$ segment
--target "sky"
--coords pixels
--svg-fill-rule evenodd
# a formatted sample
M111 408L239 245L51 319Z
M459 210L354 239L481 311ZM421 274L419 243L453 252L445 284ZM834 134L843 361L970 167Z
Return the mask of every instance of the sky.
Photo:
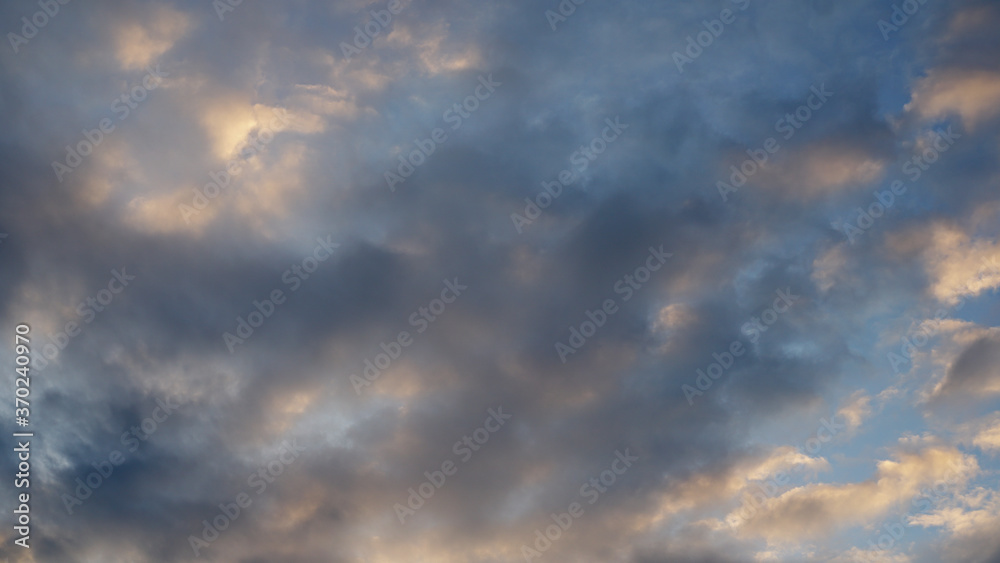
M461 563L1000 562L1000 41L1000 2L984 0L728 0L469 2L438 0L253 1L15 0L0 5L0 178L0 360L9 373L0 387L2 560L19 563L281 562L286 563Z

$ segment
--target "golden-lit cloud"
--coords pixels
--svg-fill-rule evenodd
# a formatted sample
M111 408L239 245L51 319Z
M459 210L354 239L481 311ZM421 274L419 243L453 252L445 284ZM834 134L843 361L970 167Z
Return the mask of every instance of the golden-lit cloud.
M200 109L200 122L206 135L210 140L214 156L223 162L237 156L250 140L252 135L265 130L275 134L289 128L294 120L288 119L284 120L279 117L280 108L252 102L242 93L230 92L221 94L203 103Z
M960 493L949 499L930 513L917 515L910 519L910 524L925 527L939 527L944 529L954 537L968 537L979 532L987 532L994 534L1000 527L1000 497L995 490L979 487Z
M974 437L973 442L974 445L988 452L1000 452L1000 421L996 421L992 426L984 428Z
M931 226L928 244L924 253L924 259L928 273L932 281L931 290L936 298L945 303L954 305L964 298L976 296L986 291L1000 287L1000 245L985 239L974 239L964 231L954 226L942 223L936 223Z
M751 179L763 188L793 199L812 199L851 190L855 190L879 180L884 174L886 163L871 154L870 150L827 144L815 144L800 148L783 148L787 153L778 153Z
M919 81L915 87L912 100L906 107L906 111L911 111L924 119L934 119L951 115L958 115L967 129L973 130L983 122L1000 114L1000 73L991 71L950 69L949 68L931 70L927 76Z
M843 484L810 484L793 489L767 501L765 507L755 518L748 520L733 519L732 515L726 520L741 523L737 531L742 535L763 537L772 542L793 542L824 537L841 528L876 521L895 507L903 505L919 494L922 487L944 480L962 484L978 472L978 464L975 458L965 455L955 448L941 444L924 444L920 449L898 448L893 459L878 462L875 476L867 481Z
M782 446L773 449L764 455L748 457L722 470L710 473L705 472L694 475L669 487L660 495L656 511L650 514L647 524L653 526L684 511L700 508L707 508L739 497L740 493L755 483L774 479L776 474L794 469L802 471L808 470L815 473L829 469L829 464L825 459L804 454L789 446Z

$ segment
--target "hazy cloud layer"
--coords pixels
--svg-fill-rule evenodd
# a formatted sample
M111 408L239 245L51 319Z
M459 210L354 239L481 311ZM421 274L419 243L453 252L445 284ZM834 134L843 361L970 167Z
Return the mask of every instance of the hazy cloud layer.
M443 1L218 2L68 2L41 25L38 2L7 2L0 9L9 45L0 50L0 174L0 315L11 339L19 322L32 326L32 549L17 547L9 524L0 556L19 562L277 561L303 563L578 561L635 563L769 561L1000 561L997 494L1000 331L1000 167L1000 6L990 1L929 2L793 1L467 3ZM3 505L11 516L16 489L5 479ZM16 474L16 458L0 460L5 475ZM13 367L13 347L2 347L0 358ZM5 415L7 437L19 428Z

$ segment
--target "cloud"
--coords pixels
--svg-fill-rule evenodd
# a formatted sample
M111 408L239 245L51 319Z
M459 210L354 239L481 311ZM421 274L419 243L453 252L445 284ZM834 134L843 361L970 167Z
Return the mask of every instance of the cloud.
M981 430L973 439L973 444L987 452L991 452L1000 450L1000 421L996 421L992 427L987 427Z
M939 556L950 560L973 561L994 561L1000 550L995 534L997 527L1000 523L1000 502L994 489L976 487L947 499L931 512L917 515L910 519L911 525L929 528L940 528L949 535L941 543Z
M965 395L978 396L995 394L1000 392L1000 372L997 368L1000 357L1000 338L992 335L982 337L967 345L950 365L946 375L935 388L932 394L932 398L941 398L961 393Z
M841 146L826 144L790 149L789 153L761 172L758 180L764 188L774 190L785 197L807 199L826 197L846 191L857 191L876 182L884 176L887 162L872 155L871 147Z
M205 559L251 562L512 561L606 470L615 450L627 448L641 458L547 550L544 560L629 563L844 560L859 533L958 462L970 487L995 488L994 426L981 421L991 407L995 334L998 141L991 101L996 53L991 2L928 3L887 43L875 24L891 10L863 0L751 3L716 38L712 21L742 3L585 2L553 32L544 13L560 4L474 4L445 0L408 4L359 55L346 59L340 49L390 2L243 2L219 21L211 2L184 0L156 3L95 0L68 4L20 50L0 50L5 126L0 134L0 231L0 313L6 326L30 323L35 354L59 352L32 385L32 411L44 443L32 461L33 557L39 561L176 562L192 558L189 542L290 439L309 446L207 550ZM973 498L912 532L898 558L980 561L998 551L980 514L993 500ZM831 227L900 175L898 165L924 147L931 127L955 127L964 136L854 245ZM717 196L718 171L740 161L821 83L837 94L727 203ZM403 525L392 511L437 470L499 404L514 416ZM165 82L121 120L110 108L111 100L134 87L149 63L170 72ZM107 117L117 128L60 183L51 167ZM761 515L733 528L725 516L783 471L791 476ZM394 193L383 177L438 128L448 135ZM127 457L73 515L63 501L115 449ZM930 336L906 374L895 376L884 354L918 326ZM121 440L169 395L182 406L132 452ZM443 118L490 74L504 85L456 128ZM681 391L736 343L743 349L694 406ZM847 427L818 454L802 454L821 412ZM182 211L232 164L241 169L187 221ZM596 329L564 364L554 349L587 322ZM680 74L672 58L706 32L712 43ZM111 270L125 266L136 282L102 306ZM540 206L538 219L522 234L512 227L511 213L525 213L526 198ZM440 312L443 282L457 278L470 289ZM675 256L647 279L641 267L659 245ZM317 236L342 244L330 261L311 262ZM19 22L40 8L0 3L4 21ZM574 177L550 203L539 194L565 170ZM629 124L620 139L599 144L607 118ZM801 296L785 313L771 318L778 289ZM971 398L950 411L910 397ZM231 353L222 336L252 325L253 333ZM360 398L350 379L377 372ZM610 298L619 310L601 322L595 313ZM91 298L101 309L89 321L80 304ZM0 558L26 558L7 541ZM277 289L286 299L272 311L265 305ZM275 111L287 110L290 122L273 126ZM413 345L394 348L405 330ZM0 361L15 362L7 345Z
M844 405L837 412L837 416L841 417L846 420L846 434L851 435L859 429L862 425L872 414L871 401L871 397L866 394L862 391L857 391L848 398Z
M944 302L953 305L966 298L1000 287L1000 246L983 239L975 239L956 227L944 224L934 224L931 229L927 246L924 251L924 260L933 285L931 289L935 297Z
M926 445L916 450L898 449L892 459L878 462L876 473L870 480L844 484L811 484L796 488L767 501L765 510L753 519L743 523L740 530L741 534L764 537L770 542L793 542L808 538L819 538L833 533L840 528L874 522L917 495L921 488L944 479L963 482L976 474L978 467L976 459L963 454L955 448L942 445Z
M954 70L946 69L931 71L928 76L919 82L915 89L912 102L905 107L909 111L913 111L924 119L934 119L956 114L962 119L963 124L967 129L972 130L1000 114L1000 73L987 71Z
M122 18L114 28L114 36L116 56L123 70L140 70L153 63L176 44L195 25L190 15L166 5L158 5L133 18Z

